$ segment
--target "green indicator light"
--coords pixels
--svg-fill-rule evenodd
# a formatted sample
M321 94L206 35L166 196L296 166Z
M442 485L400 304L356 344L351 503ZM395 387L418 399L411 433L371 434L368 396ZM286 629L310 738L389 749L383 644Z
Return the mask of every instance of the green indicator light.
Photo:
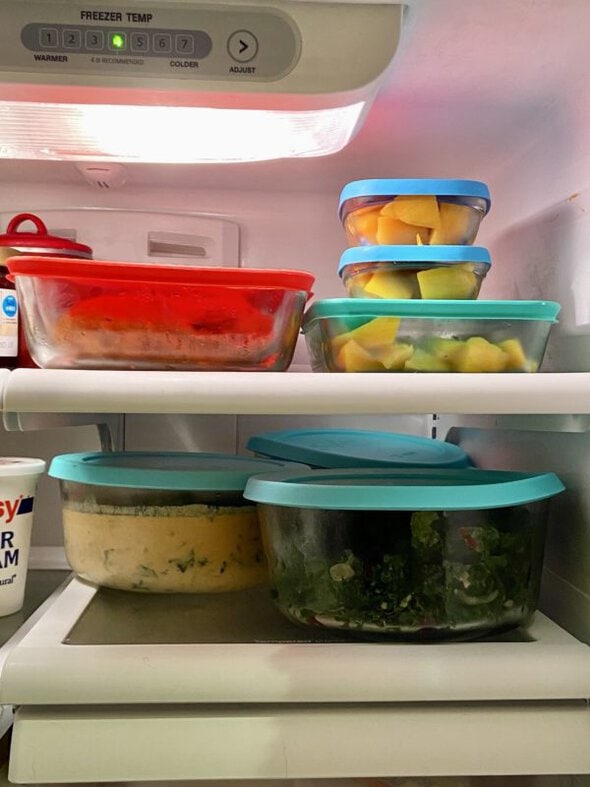
M111 35L111 47L115 49L121 49L125 48L125 36L119 33L115 33Z

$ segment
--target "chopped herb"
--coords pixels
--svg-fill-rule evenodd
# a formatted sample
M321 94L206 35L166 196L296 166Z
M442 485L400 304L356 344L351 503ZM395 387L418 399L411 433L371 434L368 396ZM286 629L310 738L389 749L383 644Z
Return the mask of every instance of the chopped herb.
M181 573L185 573L188 569L194 567L196 560L194 550L191 549L190 553L188 558L175 558L168 560L168 563L176 567Z
M368 512L363 520L353 517L353 512L340 512L339 529L335 527L333 539L295 539L292 532L282 540L271 560L272 594L279 605L292 617L302 622L378 632L447 636L455 630L481 632L505 625L517 625L527 618L535 608L541 562L537 559L543 543L539 529L532 526L529 512L522 506L498 510L469 512L391 512L386 519L380 514L370 523ZM337 550L347 542L354 548Z
M144 577L157 577L157 572L149 566L143 565L139 565L138 573Z

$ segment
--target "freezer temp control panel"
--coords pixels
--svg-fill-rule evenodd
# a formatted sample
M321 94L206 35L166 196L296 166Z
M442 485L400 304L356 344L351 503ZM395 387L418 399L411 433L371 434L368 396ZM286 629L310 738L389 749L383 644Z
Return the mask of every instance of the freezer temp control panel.
M298 61L301 50L301 35L294 21L282 11L270 8L259 9L240 6L187 4L183 6L163 6L139 8L107 7L51 2L23 3L11 1L0 4L0 23L4 31L3 46L0 50L0 68L6 72L15 71L44 74L77 74L188 78L193 79L232 79L277 80L291 71Z

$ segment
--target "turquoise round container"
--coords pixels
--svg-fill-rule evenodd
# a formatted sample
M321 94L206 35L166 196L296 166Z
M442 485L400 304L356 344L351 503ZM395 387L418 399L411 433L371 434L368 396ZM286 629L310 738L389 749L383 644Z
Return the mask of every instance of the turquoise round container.
M302 463L313 468L391 467L406 468L465 468L471 466L471 461L462 448L453 444L420 436L380 431L328 428L310 428L263 433L250 437L246 447L257 455L277 460Z
M80 578L101 586L144 593L214 593L244 589L266 582L267 576L256 506L242 496L244 488L252 474L289 469L302 469L302 465L225 454L178 452L98 452L60 455L53 458L48 474L60 481L65 552L72 569Z

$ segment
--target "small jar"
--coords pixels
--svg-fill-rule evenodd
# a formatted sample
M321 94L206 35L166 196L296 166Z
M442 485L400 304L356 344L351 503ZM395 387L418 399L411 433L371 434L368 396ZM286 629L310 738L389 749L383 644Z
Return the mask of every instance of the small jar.
M21 367L28 368L36 368L37 364L33 361L28 350L23 322L20 316L14 283L7 279L8 270L2 263L10 257L28 254L46 257L68 257L86 259L92 259L92 249L87 245L75 242L63 237L50 235L43 221L36 214L22 213L11 218L5 234L0 234L0 287L2 300L0 306L0 367L7 368ZM29 221L34 225L34 231L21 231L20 226Z

